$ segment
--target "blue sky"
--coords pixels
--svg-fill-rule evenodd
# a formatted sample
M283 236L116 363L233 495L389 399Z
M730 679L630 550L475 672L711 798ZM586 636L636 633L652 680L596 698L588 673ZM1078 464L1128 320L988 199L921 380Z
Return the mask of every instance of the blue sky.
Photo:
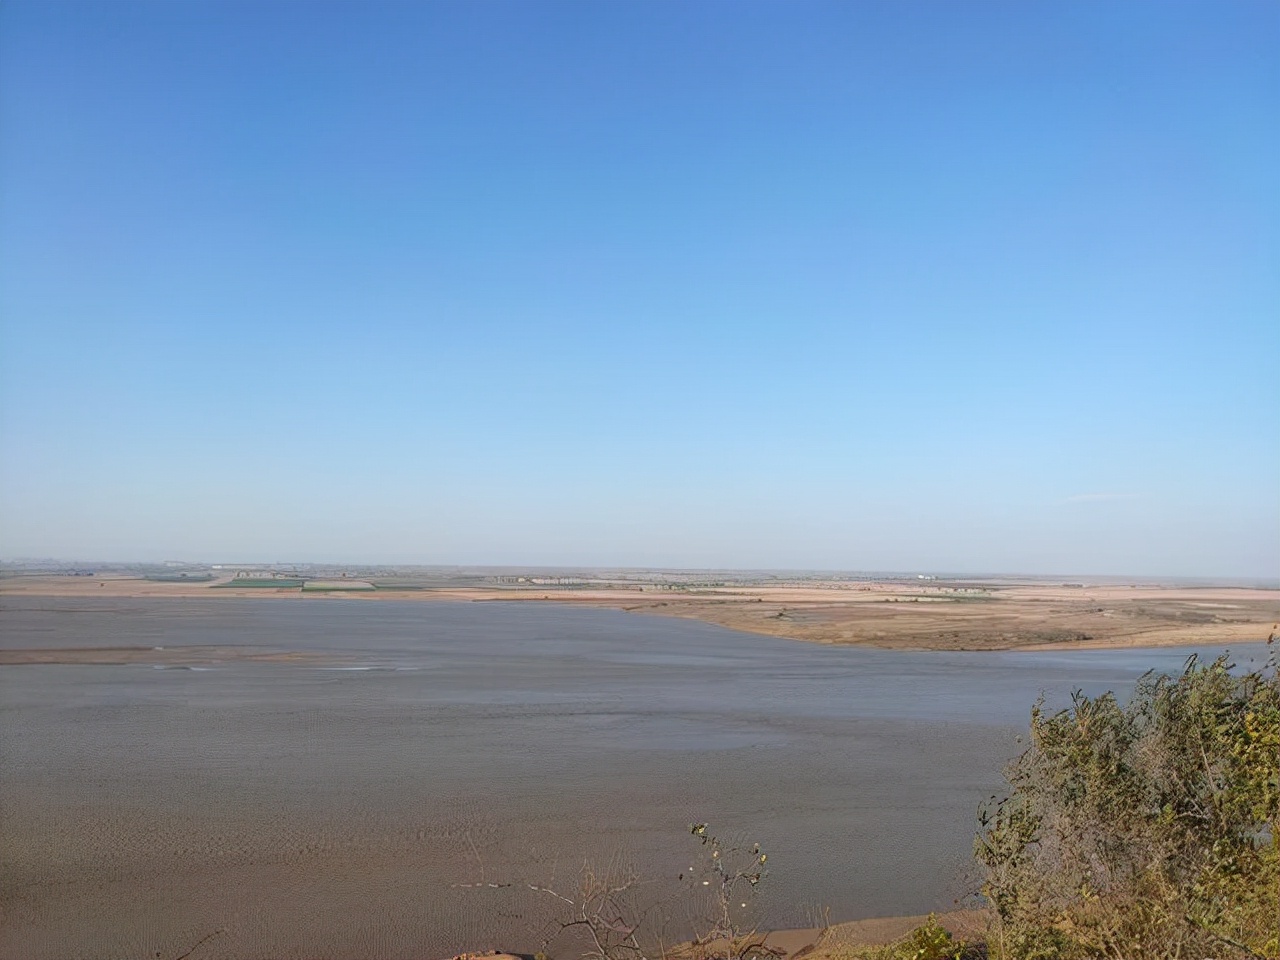
M287 560L1280 576L1280 59L1280 5L1215 3L483 3L451 4L7 3L0 12L0 555L136 559Z

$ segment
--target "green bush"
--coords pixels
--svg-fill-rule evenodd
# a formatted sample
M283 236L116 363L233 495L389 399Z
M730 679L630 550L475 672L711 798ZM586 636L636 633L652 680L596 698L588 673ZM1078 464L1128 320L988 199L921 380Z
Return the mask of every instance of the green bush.
M984 893L997 916L988 943L992 958L1039 960L1105 957L1132 960L1217 957L1280 959L1280 687L1273 662L1265 670L1235 674L1224 656L1206 666L1192 657L1179 677L1144 675L1124 707L1110 693L1092 700L1077 691L1070 709L1047 716L1040 701L1032 710L1029 748L1005 770L1011 794L981 813L976 855L985 872Z
M953 938L949 932L938 923L934 917L930 916L929 920L923 925L917 928L903 941L898 945L898 956L906 960L959 960L964 954L964 950Z

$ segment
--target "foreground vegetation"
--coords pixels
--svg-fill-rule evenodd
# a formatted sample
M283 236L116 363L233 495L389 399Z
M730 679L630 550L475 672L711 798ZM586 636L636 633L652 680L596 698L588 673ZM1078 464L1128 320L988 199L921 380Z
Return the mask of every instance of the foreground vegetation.
M1225 657L1205 665L1192 656L1180 677L1144 675L1126 706L1109 693L1094 700L1077 693L1070 709L1048 716L1040 703L1032 710L1029 747L1006 771L1011 794L983 813L975 853L986 874L983 892L995 913L987 943L991 957L1013 960L1104 958L1159 960L1179 958L1280 958L1280 692L1273 658L1265 670L1234 674Z

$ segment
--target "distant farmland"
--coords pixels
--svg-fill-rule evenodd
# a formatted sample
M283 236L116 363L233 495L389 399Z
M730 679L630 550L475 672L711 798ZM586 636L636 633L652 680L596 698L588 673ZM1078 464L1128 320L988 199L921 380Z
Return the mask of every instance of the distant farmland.
M246 577L234 579L214 585L214 588L303 588L307 581L300 578L255 578Z

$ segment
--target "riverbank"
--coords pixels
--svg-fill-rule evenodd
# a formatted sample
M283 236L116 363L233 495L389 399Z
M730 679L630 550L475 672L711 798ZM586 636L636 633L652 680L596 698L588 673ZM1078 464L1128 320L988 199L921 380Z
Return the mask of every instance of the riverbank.
M661 954L669 960L693 960L722 957L729 953L759 960L847 960L861 956L862 952L899 944L914 932L927 925L940 928L950 934L956 945L979 943L985 933L989 916L985 911L970 909L931 914L864 919L817 927L774 930L745 936L745 942L716 941L702 944L683 943L663 950ZM495 950L487 952L468 952L456 955L451 960L523 960L524 955Z
M860 956L862 951L894 945L926 925L940 928L950 934L957 945L979 942L985 934L990 917L986 910L966 909L929 914L873 918L849 921L818 927L770 931L748 939L759 948L746 951L745 956L762 958L771 956L784 960L843 960ZM715 943L700 948L687 945L667 953L668 960L683 960L717 955Z

